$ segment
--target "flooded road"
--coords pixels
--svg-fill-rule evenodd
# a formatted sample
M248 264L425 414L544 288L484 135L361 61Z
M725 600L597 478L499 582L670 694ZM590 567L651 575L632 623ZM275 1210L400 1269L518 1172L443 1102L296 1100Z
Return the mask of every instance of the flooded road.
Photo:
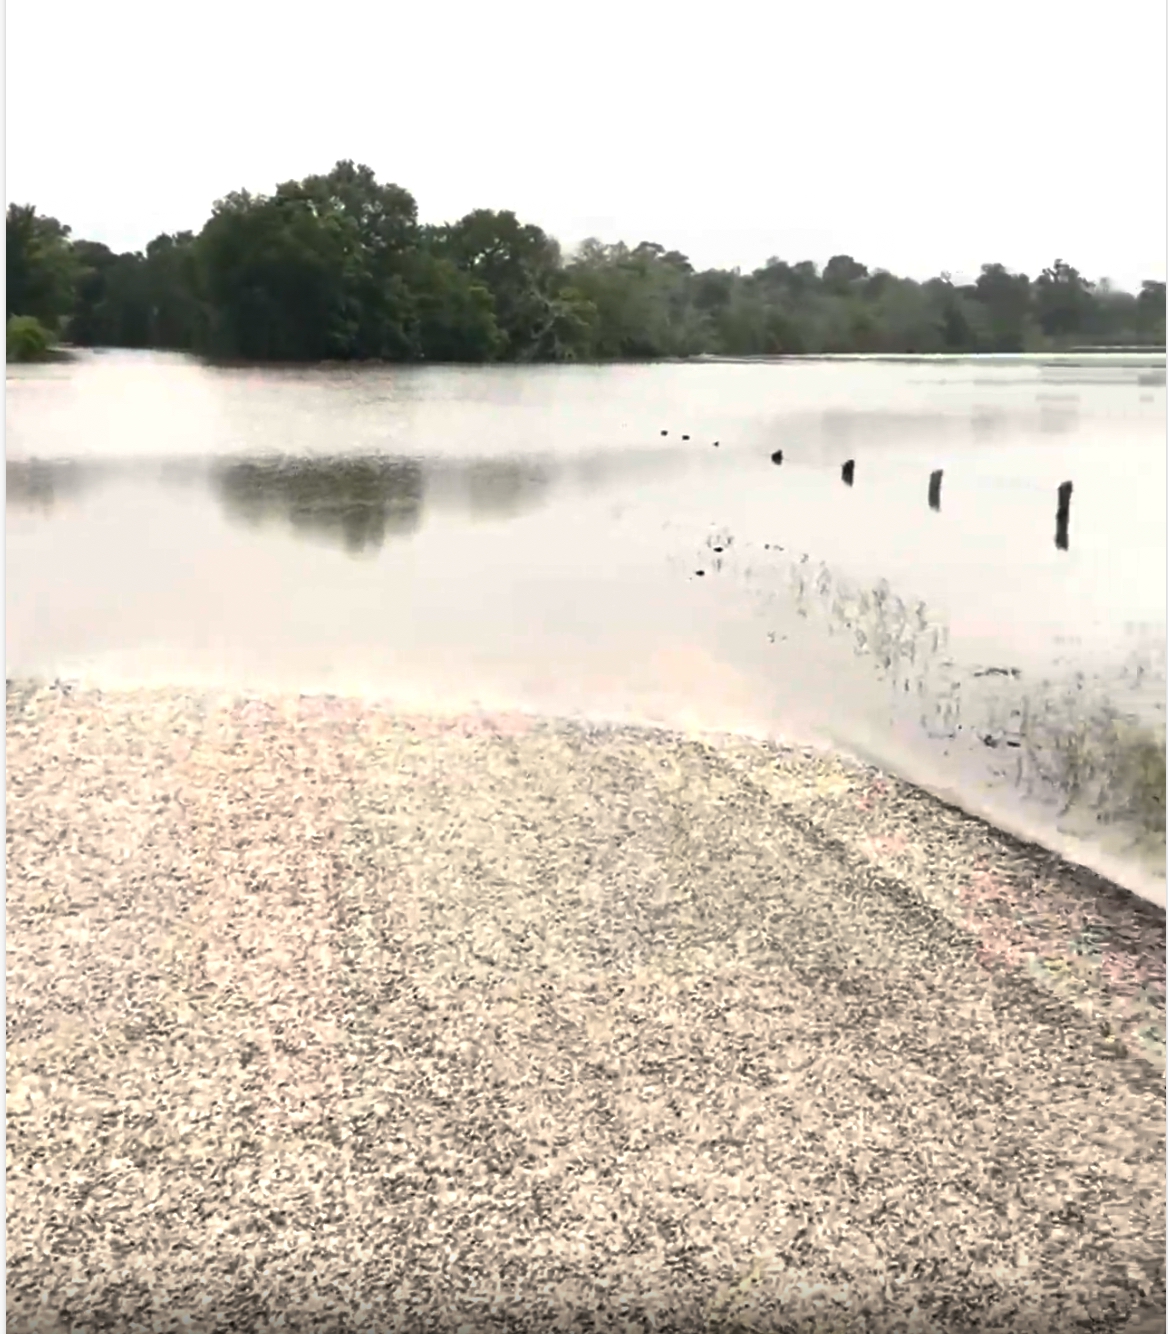
M163 682L371 694L444 711L478 705L828 742L865 757L1164 902L1165 377L1163 356L951 359L597 367L215 369L178 355L104 351L64 364L7 370L7 671L111 686Z

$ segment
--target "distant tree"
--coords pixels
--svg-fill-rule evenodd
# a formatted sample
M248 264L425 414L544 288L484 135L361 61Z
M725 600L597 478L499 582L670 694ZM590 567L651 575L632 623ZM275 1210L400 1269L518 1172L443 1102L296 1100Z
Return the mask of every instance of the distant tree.
M1137 325L1137 300L1133 294L1117 289L1105 276L1095 283L1090 304L1086 312L1084 333L1091 343L1104 346L1130 343L1138 340Z
M978 339L975 329L984 322L979 319L969 296L953 284L950 275L944 273L941 277L929 280L922 286L931 310L934 325L940 337L940 350L952 352L975 349Z
M151 313L152 307L146 258L139 252L127 252L117 256L114 262L105 272L104 295L98 311L102 336L99 341L103 345L144 349L151 346L152 324Z
M878 285L876 297L868 297L866 281L861 286L862 295L856 294L850 299L856 350L881 353L893 352L923 354L941 351L945 346L943 324L939 303L929 288L909 279L890 277Z
M1014 274L998 263L983 265L975 286L976 297L984 310L988 337L986 351L1003 352L1022 352L1026 342L1030 308L1030 281L1026 274Z
M82 345L187 350L197 346L202 325L202 307L197 296L193 236L187 232L172 236L164 233L150 242L144 252L127 252L116 256L102 243L79 241L73 246L81 271L70 328L72 340Z
M211 217L200 233L197 249L201 283L213 311L208 333L208 351L225 356L264 359L317 358L343 352L347 339L343 293L344 244L338 223L318 219L310 207L258 197L240 190L217 202Z
M554 295L549 297L543 326L538 329L534 345L539 358L554 361L572 361L590 358L594 327L598 317L596 307L583 292L568 283L558 287Z
M878 269L867 278L863 286L864 295L867 300L876 300L892 281L896 281L891 273L882 269Z
M419 355L429 362L483 362L493 360L502 349L503 341L495 317L494 300L488 288L457 268L450 260L431 254L427 250L417 257L412 286L418 326Z
M416 202L410 193L398 185L378 183L371 168L342 159L327 175L310 176L301 181L284 183L277 188L275 200L305 206L322 226L336 224L336 239L343 253L344 316L337 316L345 334L336 334L337 354L402 360L417 354L416 312L409 288L408 275L420 241Z
M501 341L500 355L508 360L568 359L585 350L590 316L579 292L571 286L563 268L559 245L536 225L520 223L513 212L478 209L451 225L433 230L428 241L434 253L449 260L491 293Z
M203 334L203 311L198 292L198 274L193 233L188 231L173 235L161 233L148 244L145 255L145 285L149 309L149 340L152 347L180 350L198 346Z
M1086 281L1075 268L1058 258L1052 267L1043 270L1035 282L1033 295L1036 318L1045 335L1055 337L1082 333L1088 324L1092 301L1093 284Z
M51 332L33 315L12 315L7 318L6 331L6 359L9 363L44 360L48 355L52 340Z
M692 302L698 310L709 313L715 313L723 311L730 305L739 282L738 271L707 270L695 275L691 284Z
M823 271L822 280L825 287L838 294L844 294L855 284L868 276L868 269L848 255L836 255L829 260Z
M798 298L815 291L821 285L816 265L811 261L801 261L793 265L772 256L761 270L756 270L752 276L758 285L770 291L782 290Z
M37 214L35 206L9 204L6 217L6 318L14 314L32 316L53 333L58 332L73 306L79 269L69 238L70 229L54 218Z
M1140 338L1163 346L1165 342L1165 324L1166 290L1164 281L1145 280L1136 299L1136 327Z
M652 242L641 242L631 250L623 243L607 246L592 238L580 247L567 269L573 287L594 309L590 354L598 359L651 359L692 355L709 348L715 337L708 313L693 300L697 290L688 257Z
M416 307L406 281L418 238L414 198L398 186L378 184L370 169L342 160L329 174L282 183L271 197L237 192L219 201L193 246L195 282L208 310L203 340L208 350L227 356L285 359L369 358L408 359L418 355Z
M160 234L141 252L117 254L96 241L71 241L68 228L24 205L8 209L8 315L28 315L53 336L68 323L71 338L81 343L183 349L258 360L386 359L405 361L550 361L673 358L711 352L727 355L1035 350L1072 341L1164 345L1165 284L1146 281L1138 296L1090 281L1060 259L1036 280L987 263L975 282L957 287L947 272L921 283L867 267L845 253L831 256L821 273L814 262L772 259L752 272L696 268L685 254L653 241L608 244L590 238L566 260L553 237L507 210L476 209L450 225L419 225L414 197L398 185L380 183L368 166L341 159L329 172L279 184L270 196L238 191L218 201L200 233Z
M109 270L117 263L117 257L111 249L102 243L79 239L73 246L79 269L74 307L70 318L70 336L73 341L83 346L117 345L117 340L112 334L112 322L106 302Z
M770 311L758 292L752 287L748 278L736 277L725 300L706 310L707 317L712 329L712 351L723 355L746 356L773 353L782 350L780 341L774 334Z
M589 355L599 360L651 358L661 356L668 316L663 294L653 282L648 262L633 260L631 250L624 244L606 245L593 237L580 244L568 267L568 276L573 288L587 300L594 312L588 349Z

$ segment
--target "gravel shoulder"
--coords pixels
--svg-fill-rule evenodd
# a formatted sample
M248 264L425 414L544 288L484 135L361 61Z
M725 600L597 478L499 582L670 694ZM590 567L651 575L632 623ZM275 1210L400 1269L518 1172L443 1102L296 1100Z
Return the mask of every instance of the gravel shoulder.
M1164 911L976 822L875 770L826 754L744 741L519 717L409 717L367 700L249 699L159 691L104 695L9 681L7 695L7 1310L9 1330L495 1330L1102 1331L1165 1316Z

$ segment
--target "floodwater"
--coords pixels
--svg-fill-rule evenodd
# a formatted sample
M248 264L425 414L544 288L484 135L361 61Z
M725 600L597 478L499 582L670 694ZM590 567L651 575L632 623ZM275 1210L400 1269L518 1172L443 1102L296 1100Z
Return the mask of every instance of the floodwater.
M379 694L416 709L514 708L836 744L1164 902L1165 368L1163 355L906 359L522 368L214 368L180 355L109 351L53 365L7 369L7 671L106 685L173 683Z

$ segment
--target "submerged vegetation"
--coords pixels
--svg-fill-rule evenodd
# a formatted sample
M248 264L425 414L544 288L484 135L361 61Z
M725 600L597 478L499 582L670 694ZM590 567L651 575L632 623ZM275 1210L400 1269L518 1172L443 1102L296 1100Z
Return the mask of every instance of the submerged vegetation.
M949 630L919 599L907 605L883 580L869 590L835 574L822 562L813 572L806 560L790 561L788 581L798 611L805 616L813 610L829 628L850 634L856 654L870 658L878 675L888 681L895 701L912 700L925 735L953 742L960 737L1002 754L999 773L1027 795L1058 804L1059 814L1080 829L1107 825L1160 860L1164 854L1166 758L1164 705L1161 698L1146 708L1148 691L1136 692L1146 677L1163 684L1164 661L1148 662L1143 651L1133 655L1113 683L1093 680L1081 671L1066 679L1027 680L1018 668L989 667L978 670L956 663L949 654ZM1120 702L1126 686L1133 699L1126 707Z
M40 361L48 358L53 344L53 334L36 317L25 315L12 315L7 319L6 334L6 357L9 362Z
M823 266L774 258L753 272L696 269L685 255L652 242L607 244L590 238L568 257L546 232L506 211L475 210L453 224L422 225L413 195L397 185L379 183L369 168L341 160L329 173L280 184L270 196L238 191L217 202L201 231L158 235L143 251L117 254L98 241L71 238L70 228L25 204L7 211L7 315L34 319L53 337L81 345L185 350L223 359L298 361L380 359L397 362L598 361L725 355L1040 351L1081 345L1162 347L1165 339L1165 284L1147 280L1137 295L1089 280L1060 258L1035 278L986 263L976 281L959 286L947 274L919 283L836 254ZM15 355L31 346L26 332Z
M1121 711L1108 697L1090 701L1090 707L1083 708L1081 677L1070 688L1055 692L1048 687L1036 716L1027 718L1023 733L1028 763L1035 780L1064 795L1064 813L1085 809L1093 811L1099 824L1133 823L1144 836L1165 836L1165 737L1162 723L1158 733L1149 721Z

